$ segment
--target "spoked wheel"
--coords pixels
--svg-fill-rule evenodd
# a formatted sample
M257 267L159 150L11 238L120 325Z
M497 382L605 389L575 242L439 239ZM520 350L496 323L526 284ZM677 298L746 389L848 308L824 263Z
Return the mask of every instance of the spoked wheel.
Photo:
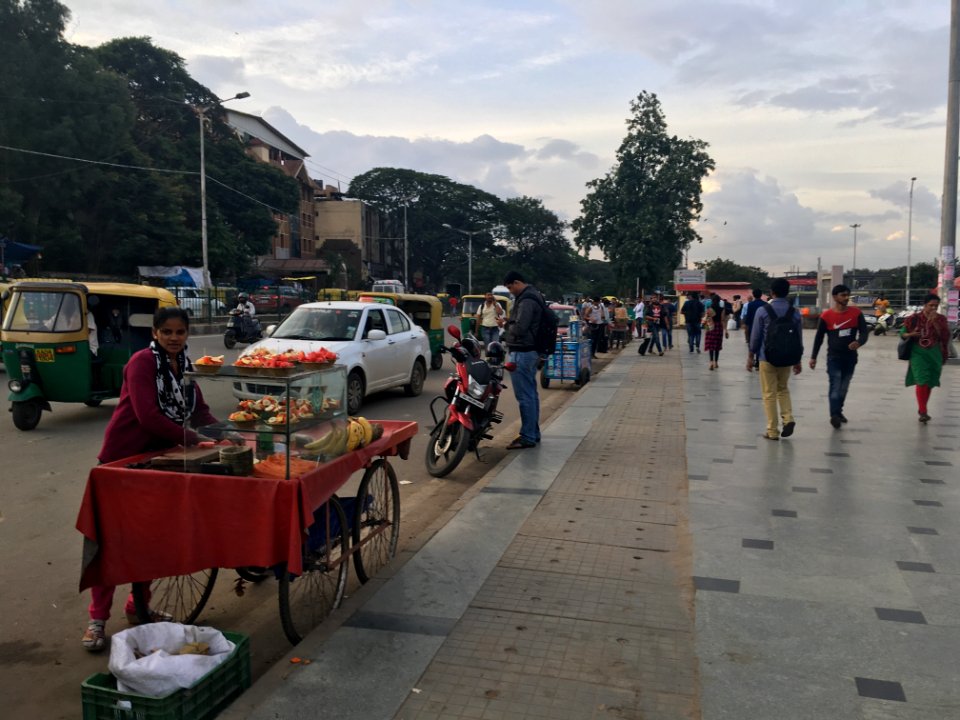
M428 472L435 477L444 477L456 468L468 449L470 433L460 423L448 424L446 417L431 434L427 445L425 461Z
M379 458L366 470L359 487L352 526L353 545L356 549L354 555L355 568L359 580L364 583L394 557L397 548L400 520L400 503L398 483L394 470L387 460Z
M327 503L328 512L316 514L320 521L314 525L302 548L303 560L303 573L297 577L288 572L285 565L281 569L279 592L279 607L283 630L291 643L296 644L311 630L326 618L341 602L347 585L349 544L347 519L340 503L334 495Z
M169 615L172 621L191 625L200 615L213 590L218 574L218 568L211 568L189 575L173 576L156 579L150 583L150 598L145 593L146 584L138 583L133 585L133 594L137 617L141 623L153 622L156 618L151 614L151 610L159 614Z

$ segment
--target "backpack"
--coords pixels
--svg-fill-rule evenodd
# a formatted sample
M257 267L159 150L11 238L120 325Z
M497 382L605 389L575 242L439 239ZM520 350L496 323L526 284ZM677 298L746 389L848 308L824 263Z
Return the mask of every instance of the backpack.
M783 316L778 316L770 304L764 303L770 321L766 329L764 341L764 351L765 359L775 367L792 367L801 361L803 350L801 332L794 322L794 315L795 309L791 303L787 311Z
M528 298L539 303L541 307L541 316L534 337L534 346L537 353L542 356L555 354L558 335L558 328L559 324L557 314L547 306L541 299L535 298Z

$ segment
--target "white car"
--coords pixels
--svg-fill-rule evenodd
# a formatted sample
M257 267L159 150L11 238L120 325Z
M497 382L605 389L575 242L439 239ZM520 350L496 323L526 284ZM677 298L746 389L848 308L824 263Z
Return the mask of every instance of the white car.
M207 292L194 287L187 287L172 287L166 288L176 296L178 305L186 310L187 314L192 317L207 317L207 306L211 304L212 315L226 315L229 307L217 298L211 298Z
M431 354L427 334L401 310L391 305L363 302L332 301L308 303L299 306L276 327L267 329L268 337L249 346L241 355L247 355L261 347L277 353L289 350L309 352L324 348L339 355L336 363L347 366L347 411L351 416L358 413L366 395L395 387L402 387L408 396L421 395ZM263 379L255 383L238 383L237 395L246 399L263 395Z

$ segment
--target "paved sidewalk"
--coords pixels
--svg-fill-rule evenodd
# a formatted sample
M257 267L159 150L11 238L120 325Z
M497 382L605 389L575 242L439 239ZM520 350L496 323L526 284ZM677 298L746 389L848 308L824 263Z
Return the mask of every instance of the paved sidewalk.
M934 391L930 426L917 424L912 392L901 386L905 364L895 361L895 338L874 338L863 352L845 412L851 423L836 431L827 423L825 371L807 371L791 381L798 424L794 437L776 443L764 441L758 377L745 372L743 342L728 341L719 372L708 372L706 355L689 355L683 342L663 357L639 358L630 345L546 428L540 449L521 452L495 475L410 559L393 572L340 628L311 635L295 651L314 662L268 675L222 717L279 720L306 718L435 720L456 719L705 718L709 720L937 719L960 717L960 553L960 490L954 463L960 463L960 373L955 365L944 370L944 387Z

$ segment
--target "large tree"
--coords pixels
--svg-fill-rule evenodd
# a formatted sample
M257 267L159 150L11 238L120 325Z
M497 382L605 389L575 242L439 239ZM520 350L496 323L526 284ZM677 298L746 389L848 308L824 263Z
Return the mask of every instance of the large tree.
M679 264L686 248L701 239L692 225L701 211L701 185L704 178L716 165L707 152L707 143L694 139L683 139L668 134L666 120L656 94L643 91L630 105L632 115L627 120L628 132L617 152L617 163L604 177L588 182L589 192L581 203L581 216L573 222L577 245L586 251L594 247L601 249L614 266L620 287L630 285L629 278L639 278L641 285L649 287L665 281Z

